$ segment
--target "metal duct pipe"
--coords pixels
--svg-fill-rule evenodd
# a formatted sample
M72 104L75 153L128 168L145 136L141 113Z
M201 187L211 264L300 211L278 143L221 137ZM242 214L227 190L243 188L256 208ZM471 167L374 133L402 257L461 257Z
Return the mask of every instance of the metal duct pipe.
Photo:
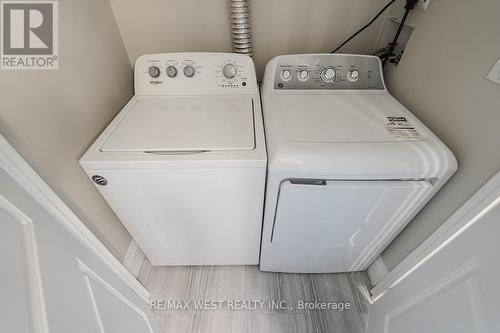
M249 7L248 0L230 0L231 4L232 33L233 38L232 41L233 51L237 53L246 54L252 57L253 53L253 48L251 28L250 17L250 11Z

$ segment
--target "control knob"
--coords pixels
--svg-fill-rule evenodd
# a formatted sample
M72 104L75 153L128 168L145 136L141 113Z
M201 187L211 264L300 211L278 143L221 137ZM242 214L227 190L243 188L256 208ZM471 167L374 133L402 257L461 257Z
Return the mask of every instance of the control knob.
M231 63L227 64L223 67L223 74L225 78L230 79L234 78L235 77L237 73L237 69L235 65Z
M320 77L323 82L328 83L332 83L335 81L336 77L336 72L334 68L328 67L327 68L323 68L320 73Z
M158 78L160 74L160 69L156 66L150 66L148 70L149 75L153 78Z
M183 68L183 72L186 77L190 78L194 76L195 72L194 68L193 67L188 65Z
M309 75L308 71L306 70L300 70L298 73L298 79L302 81L306 81L308 79Z
M166 70L166 74L171 78L175 78L177 74L177 70L175 66L168 66Z
M353 82L358 80L359 78L359 71L355 70L352 70L348 72L347 75L348 80Z
M281 74L281 79L284 81L289 81L291 77L291 73L290 70L282 70L280 76Z

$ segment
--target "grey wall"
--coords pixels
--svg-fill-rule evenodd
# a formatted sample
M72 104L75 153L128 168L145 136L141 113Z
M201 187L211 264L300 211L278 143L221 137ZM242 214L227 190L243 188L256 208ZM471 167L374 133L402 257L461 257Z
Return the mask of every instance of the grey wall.
M270 58L279 54L314 52L327 52L336 46L371 19L386 2L385 0L251 0L252 25L255 45L255 60L258 78L261 80L265 65ZM231 52L231 42L229 0L212 0L208 1L190 0L110 0L132 64L139 55L158 52L207 51ZM383 17L341 51L370 53L374 47L383 21Z
M437 135L454 152L459 164L458 172L406 228L386 250L382 256L389 269L397 264L448 218L451 214L500 169L500 86L489 81L485 78L491 67L500 55L500 21L498 17L500 10L500 0L432 0L426 12L416 11L409 19L416 27L397 70L386 69L386 79L389 90ZM400 16L402 12L402 0L391 8L391 15Z
M109 3L101 0L60 0L59 4L60 30L60 70L24 71L0 71L0 131L69 206L119 259L123 258L130 241L130 236L80 168L78 160L94 139L132 95L132 70Z

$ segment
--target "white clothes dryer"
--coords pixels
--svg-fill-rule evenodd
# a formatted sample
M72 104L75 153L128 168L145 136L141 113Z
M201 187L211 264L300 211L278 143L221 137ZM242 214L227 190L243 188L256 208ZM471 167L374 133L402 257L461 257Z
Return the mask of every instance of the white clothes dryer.
M79 161L96 186L153 265L233 265L258 264L259 257L266 164L266 152L260 102L253 61L249 56L226 53L173 53L144 55L138 58L135 64L135 95Z
M327 54L277 56L267 64L262 90L263 109L269 162L260 265L260 270L287 272L341 272L365 270L449 178L457 170L457 162L450 150L426 127L387 91L383 79L381 64L378 58L371 56Z

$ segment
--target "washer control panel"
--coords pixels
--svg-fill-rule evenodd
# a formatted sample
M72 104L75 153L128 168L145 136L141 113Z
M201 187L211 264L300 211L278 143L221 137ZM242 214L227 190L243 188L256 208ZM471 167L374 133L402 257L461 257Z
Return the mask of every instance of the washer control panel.
M144 55L137 59L135 65L135 93L139 95L168 95L223 94L254 94L258 92L254 66L252 59L246 55L229 53L210 53L195 52L191 53L171 53Z
M380 61L377 57L360 55L328 54L306 54L304 55L297 55L281 56L277 59L274 77L274 89L279 90L295 89L336 90L381 90L385 89Z

